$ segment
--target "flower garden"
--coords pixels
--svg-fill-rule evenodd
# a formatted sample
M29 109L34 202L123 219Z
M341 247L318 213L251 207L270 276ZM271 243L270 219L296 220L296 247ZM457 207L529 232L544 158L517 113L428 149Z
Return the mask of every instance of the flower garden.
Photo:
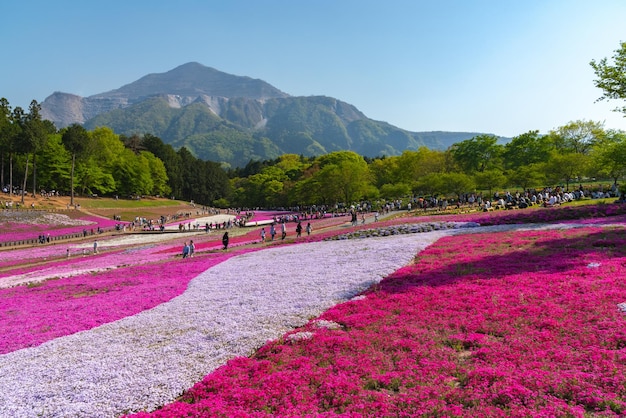
M218 233L180 236L166 241L131 243L111 237L100 242L101 253L81 255L91 242L73 244L70 258L64 246L50 245L1 252L0 277L0 376L0 416L135 416L139 417L242 416L504 416L624 416L626 407L626 206L603 205L421 217L405 216L354 227L344 225L346 220L320 220L311 236L294 239L292 225L289 240L259 245L257 228L232 236L230 249L222 252ZM195 257L183 260L179 255L183 240L197 240Z

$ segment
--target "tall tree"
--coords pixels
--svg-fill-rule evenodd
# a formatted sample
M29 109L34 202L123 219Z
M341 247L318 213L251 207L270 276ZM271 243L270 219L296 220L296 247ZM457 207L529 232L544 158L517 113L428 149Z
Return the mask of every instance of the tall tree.
M586 155L597 142L602 140L605 134L602 123L591 121L577 120L579 121L573 121L550 132L548 135L555 148L561 152L571 152Z
M19 150L19 145L22 129L21 122L24 117L24 111L20 106L14 108L11 117L11 123L12 121L11 129L7 138L9 157L9 195L13 196L13 157Z
M531 164L544 162L547 158L551 150L554 146L551 142L548 136L540 135L538 130L533 130L515 137L508 143L504 147L504 151L503 156L504 164L507 169L516 169Z
M4 172L5 174L5 158L8 157L9 161L9 172L10 181L9 189L10 196L12 192L13 155L15 151L15 144L16 138L19 133L19 126L15 121L14 114L10 105L6 98L0 98L0 157L1 161L0 174L0 186L4 187L5 183Z
M611 62L604 58L597 62L593 59L590 63L595 73L598 78L594 82L595 86L603 90L603 94L598 100L614 99L615 100L626 99L626 42L620 42L620 48L615 51ZM619 108L613 109L619 112L626 113L626 106Z
M592 157L593 175L598 176L608 177L612 178L617 187L618 179L626 175L626 132L620 131L611 131L606 134L605 140L595 146L591 154Z
M479 135L475 137L455 144L450 149L454 159L466 174L472 174L476 172L482 172L489 168L495 168L500 167L501 157L504 146L497 144L498 137L491 135Z
M70 177L70 182L71 198L70 205L74 207L74 177L76 161L76 157L82 153L88 147L89 136L86 130L80 124L73 124L66 128L62 135L62 142L66 149L71 153L72 157Z
M43 146L47 137L49 127L44 122L41 117L41 107L37 101L33 100L30 105L28 114L21 118L20 122L22 130L19 140L19 145L20 151L26 155L26 161L24 173L24 179L22 188L21 201L23 205L26 191L26 184L28 176L29 160L30 156L34 157L38 149Z

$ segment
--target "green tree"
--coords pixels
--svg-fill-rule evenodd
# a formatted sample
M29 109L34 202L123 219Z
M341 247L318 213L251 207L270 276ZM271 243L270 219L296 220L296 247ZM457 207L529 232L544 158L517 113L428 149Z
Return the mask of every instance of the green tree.
M413 192L415 195L430 196L437 196L441 193L444 188L443 181L441 174L437 173L430 173L421 178L414 184L413 188Z
M371 183L371 177L368 166L363 157L351 151L337 151L320 157L316 160L320 167L320 171L316 174L323 188L332 193L325 193L328 198L335 199L335 203L340 202L349 204L362 198L368 190Z
M470 176L464 173L445 173L440 175L441 181L441 190L443 194L447 195L454 194L459 200L463 194L474 190L475 186L474 182Z
M5 186L4 173L4 168L5 156L8 156L9 168L9 195L13 195L13 169L14 155L16 151L17 144L21 129L19 122L23 114L23 110L17 106L13 111L7 99L3 98L0 101L0 149L2 162L1 167L2 178L0 180L0 186Z
M569 123L550 132L548 135L554 146L559 152L564 153L572 152L586 155L597 142L602 140L605 135L602 123L591 121L578 120Z
M70 183L71 161L71 155L62 143L62 136L60 132L49 136L47 142L38 154L39 166L39 182L47 191L56 190L67 190Z
M182 165L181 158L170 144L166 144L159 138L149 134L145 134L142 139L141 146L153 154L163 162L167 173L169 192L175 196L182 196L183 181L182 176Z
M594 82L595 86L599 88L604 92L598 100L617 100L626 99L626 42L620 42L620 48L615 51L611 62L604 58L597 62L593 59L590 63L595 73L598 78ZM616 111L626 113L626 106L614 109Z
M398 157L385 157L383 158L377 158L370 162L369 166L373 181L375 186L379 188L386 184L395 184L398 180L397 176L398 170Z
M168 183L168 178L166 169L164 163L152 153L147 151L141 151L139 154L147 160L153 184L153 187L149 194L162 196L171 194L171 189Z
M507 180L504 174L499 170L491 169L476 173L474 176L474 181L477 187L480 189L489 191L489 195L491 196L494 189L497 189L506 185Z
M468 174L472 174L476 172L482 172L489 168L501 167L501 158L504 146L497 144L498 137L491 135L479 135L475 137L455 144L450 149L452 155L455 161L464 172Z
M21 203L24 204L24 199L26 191L26 184L28 176L29 159L32 155L34 167L35 163L35 154L45 143L47 136L50 132L49 124L44 123L41 117L41 106L34 99L29 106L29 112L20 119L21 131L18 144L20 151L26 155L26 160L24 172L24 179L22 188ZM33 176L34 188L35 190L35 180L36 174L34 170ZM35 194L36 190L32 192Z
M403 183L397 183L393 184L384 184L380 189L380 193L383 198L388 199L395 199L403 197L411 194L411 188L409 184Z
M567 190L569 190L569 185L571 181L580 177L586 172L588 163L590 158L586 155L578 153L564 153L554 152L546 162L545 167L547 180L554 184L559 184L564 181Z
M622 131L612 131L607 133L606 140L595 146L591 154L592 158L592 165L593 175L597 177L610 177L616 186L619 179L626 175L626 133Z
M512 170L531 164L544 162L547 158L550 152L554 147L551 142L549 137L544 135L540 135L539 131L533 130L515 137L508 143L504 147L503 158L505 167Z
M545 170L545 163L540 163L538 162L520 166L509 171L507 176L508 180L508 184L520 187L525 190L532 186L542 185L545 184L546 179Z
M63 130L61 139L64 146L71 155L70 186L70 194L71 196L70 205L74 207L74 191L75 193L74 185L76 161L77 155L81 155L89 146L89 136L86 130L80 124L73 124Z

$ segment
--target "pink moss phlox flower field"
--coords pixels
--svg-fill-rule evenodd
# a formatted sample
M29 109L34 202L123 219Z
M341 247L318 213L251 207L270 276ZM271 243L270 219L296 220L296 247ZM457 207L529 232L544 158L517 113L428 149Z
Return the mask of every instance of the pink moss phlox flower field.
M415 263L395 271L362 297L336 306L308 324L261 348L252 358L238 358L210 374L183 395L181 400L151 414L140 413L136 416L178 417L187 416L448 416L455 417L496 416L504 417L553 416L624 416L626 412L626 316L617 305L626 302L626 243L624 227L610 228L587 227L578 229L519 231L457 235L443 238L419 254Z
M459 222L475 222L485 226L490 225L516 224L523 223L540 223L570 221L578 223L583 222L592 223L615 222L623 222L626 218L626 204L605 204L574 206L566 206L549 208L535 207L525 209L511 210L500 210L489 212L476 211L471 213L452 215L440 214L442 215L419 216L420 220L428 221L443 220L453 220ZM417 214L421 215L423 213L418 210Z
M9 352L22 348L34 346L58 337L85 330L135 314L163 303L182 293L191 279L200 273L234 255L251 251L243 248L237 252L213 253L184 260L176 259L162 262L153 257L150 269L143 263L112 269L116 262L129 262L129 257L121 251L109 254L56 262L58 270L62 264L76 265L82 262L89 263L90 272L72 277L46 281L28 286L18 286L0 290L0 317L4 319L0 323L0 354ZM93 270L103 267L104 271Z
M23 240L36 239L40 234L49 235L55 237L66 235L81 234L85 230L89 233L96 231L98 227L105 230L109 230L114 229L116 224L125 224L124 222L114 221L109 219L81 214L81 217L69 212L70 216L63 214L63 216L73 220L81 224L69 226L63 223L56 224L54 223L24 223L7 219L8 215L18 216L31 215L37 218L36 222L42 222L41 216L45 214L38 213L16 213L7 212L0 219L0 242L11 242ZM51 217L57 214L46 214Z
M319 241L349 231L407 223L453 221L492 225L560 222L588 226L568 229L511 230L507 232L474 233L463 231L441 239L417 255L414 263L400 269L357 298L329 309L320 317L259 349L252 358L236 358L208 375L174 402L152 413L136 414L162 417L185 416L438 416L463 417L486 416L518 417L537 416L626 416L626 407L626 205L603 204L590 206L547 208L399 218L350 227L345 217L310 220L316 234L295 239L295 222L288 223L288 240L259 245L259 227L231 238L229 252L220 251L222 230L199 235L181 235L164 244L105 246L107 238L99 242L107 249L100 254L65 258L66 245L46 245L1 252L0 283L18 275L48 277L42 281L0 289L0 354L9 353L140 313L181 295L194 277L230 257L275 245ZM182 241L195 240L197 257L180 260ZM111 227L101 218L80 218L99 223L92 226ZM13 223L13 234L34 225ZM298 260L276 260L296 266ZM77 233L91 226L73 226ZM72 246L72 252L77 255L81 248Z

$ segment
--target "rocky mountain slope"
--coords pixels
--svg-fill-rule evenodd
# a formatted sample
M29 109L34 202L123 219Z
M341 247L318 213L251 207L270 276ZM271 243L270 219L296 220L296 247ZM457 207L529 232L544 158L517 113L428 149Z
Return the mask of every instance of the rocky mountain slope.
M220 162L228 166L242 166L251 160L273 159L286 152L312 156L339 150L351 150L365 156L398 155L404 151L426 146L432 149L444 149L454 143L473 137L478 133L454 132L409 132L386 123L370 119L352 105L327 96L293 97L261 80L227 74L198 63L187 63L165 73L148 75L118 89L84 98L73 94L56 92L42 102L42 116L61 128L77 122L89 129L106 125L119 134L130 135L152 134L177 148L184 146L201 159Z

